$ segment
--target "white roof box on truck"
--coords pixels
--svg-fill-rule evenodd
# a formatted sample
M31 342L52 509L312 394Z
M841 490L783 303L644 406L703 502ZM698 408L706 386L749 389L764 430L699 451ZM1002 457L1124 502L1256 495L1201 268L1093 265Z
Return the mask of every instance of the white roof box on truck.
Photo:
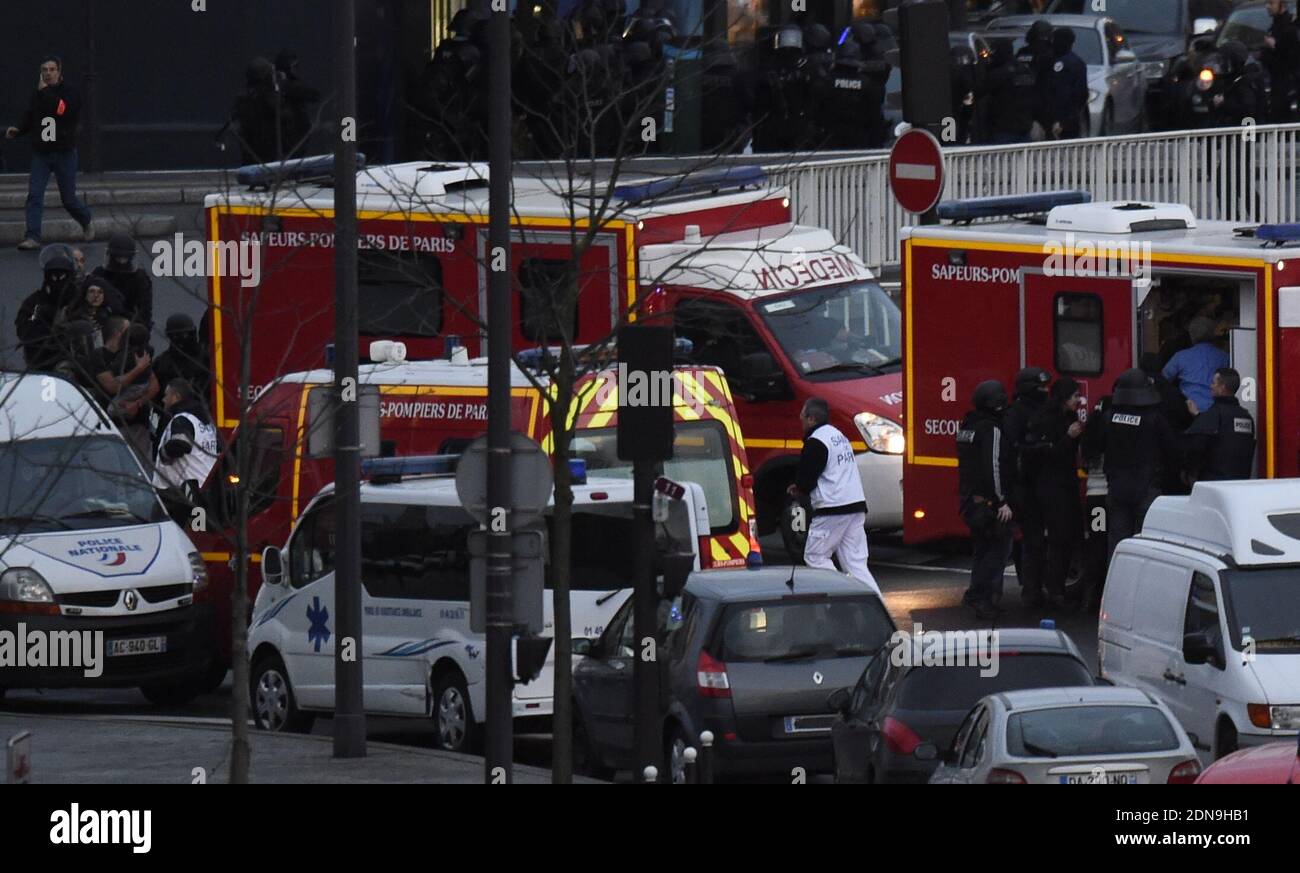
M728 292L747 297L755 297L851 281L871 281L875 277L852 249L837 243L833 234L822 228L786 224L720 234L701 242L688 231L686 239L680 242L642 246L639 257L641 285L662 284Z
M1143 538L1182 544L1231 558L1238 566L1300 564L1300 479L1275 479L1245 481L1196 483L1190 496L1157 498L1147 514L1141 534Z
M1047 220L1047 229L1085 233L1127 234L1152 231L1193 229L1197 226L1194 213L1186 205L1167 203L1145 203L1126 201L1112 201L1059 206L1050 210Z

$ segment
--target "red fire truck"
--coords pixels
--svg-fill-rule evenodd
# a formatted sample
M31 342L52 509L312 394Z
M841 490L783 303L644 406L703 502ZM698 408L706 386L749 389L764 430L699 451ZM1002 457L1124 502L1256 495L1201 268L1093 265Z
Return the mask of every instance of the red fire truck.
M915 542L968 533L957 515L956 430L978 382L997 378L1009 386L1021 366L1036 366L1077 379L1090 406L1109 393L1117 376L1142 362L1159 366L1186 343L1188 322L1201 315L1219 323L1219 337L1244 382L1239 397L1258 422L1257 472L1262 478L1300 475L1300 392L1288 384L1300 370L1300 251L1287 245L1300 240L1300 225L1246 226L1198 220L1185 205L1157 203L1092 202L1085 192L1050 192L1042 194L943 203L938 214L954 223L902 229L906 385L905 538Z
M206 488L216 501L236 484L249 494L250 603L260 585L260 553L265 546L283 544L299 515L320 489L334 480L334 466L331 458L312 456L313 437L328 429L328 419L316 419L326 405L313 403L313 395L330 392L334 375L330 370L319 369L284 375L260 393L250 410L248 422L232 434L229 462L214 468ZM751 476L735 409L725 378L715 367L682 366L674 368L674 458L664 464L667 477L700 485L708 514L696 520L702 535L696 545L702 569L744 566L751 551L758 550L753 537L754 502ZM486 432L487 386L486 361L458 355L456 361L409 361L363 365L359 370L360 384L378 388L380 437L396 456L455 455ZM603 368L582 377L575 387L573 457L583 459L587 472L604 477L631 477L631 464L616 458L619 382L617 369ZM218 650L229 659L229 595L234 581L231 559L232 531L190 532L206 560L217 613ZM512 427L551 450L551 422L541 390L517 367L513 367L511 391ZM247 483L226 480L239 452L250 452L250 475Z
M760 168L737 169L631 182L614 190L613 218L592 229L584 191L554 180L518 176L514 183L512 349L523 350L551 342L539 317L572 259L575 241L592 232L577 264L578 304L573 341L599 343L621 322L654 313L675 315L678 332L693 340L692 364L723 367L735 397L753 469L760 531L768 533L790 517L785 496L803 440L796 413L804 399L821 394L832 402L832 422L854 441L870 507L869 527L898 527L902 520L902 416L900 315L861 260L824 230L795 225L787 189L770 189ZM214 317L209 330L216 386L213 406L219 425L227 432L237 425L240 349L251 342L251 393L284 373L321 367L333 332L333 193L317 166L315 178L290 178L288 186L267 187L270 171L252 170L244 176L250 189L210 195L205 205L213 271L208 285ZM488 196L487 167L477 164L435 165L413 163L369 168L358 175L361 348L374 339L401 340L414 360L440 357L459 344L475 357L487 351L480 330L491 260L487 242ZM257 243L258 281L222 270L238 246ZM793 544L798 539L787 520L781 529Z

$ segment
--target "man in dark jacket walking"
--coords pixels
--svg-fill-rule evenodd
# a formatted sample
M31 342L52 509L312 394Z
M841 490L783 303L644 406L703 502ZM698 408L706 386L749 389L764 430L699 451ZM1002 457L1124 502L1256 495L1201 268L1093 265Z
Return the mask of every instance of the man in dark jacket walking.
M19 250L30 251L40 249L41 231L45 191L51 175L55 177L63 207L81 227L86 241L94 238L92 213L76 194L77 157L76 131L82 106L80 94L63 80L61 59L50 54L41 61L39 84L19 125L6 128L6 138L30 137L33 151L26 205L26 226L24 238L18 245Z
M1052 32L1053 61L1045 89L1049 139L1071 139L1087 135L1088 103L1087 64L1072 50L1075 40L1074 31L1067 27L1059 27Z
M957 449L959 468L960 514L971 531L974 554L969 587L962 601L975 609L978 619L995 618L1002 591L1004 570L1011 546L1010 522L1013 512L1007 503L1001 478L1002 418L1007 405L1007 394L1001 382L987 381L977 386L972 398L972 409L963 420L957 435Z
M1240 374L1234 368L1224 367L1216 370L1211 381L1212 406L1198 416L1184 434L1189 479L1193 481L1214 481L1248 479L1252 477L1256 440L1254 420L1248 411L1241 406L1236 396L1241 384Z
M1000 460L1001 478L1007 491L1008 500L1021 532L1016 566L1023 599L1033 605L1041 605L1043 565L1045 557L1044 513L1030 484L1022 455L1031 419L1045 406L1050 378L1046 371L1036 367L1026 367L1020 371L1015 380L1016 397L1004 416Z

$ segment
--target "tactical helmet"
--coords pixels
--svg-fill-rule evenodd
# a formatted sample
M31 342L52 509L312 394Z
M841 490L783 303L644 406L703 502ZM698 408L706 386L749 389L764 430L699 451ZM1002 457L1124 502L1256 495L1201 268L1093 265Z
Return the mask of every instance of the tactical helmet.
M167 318L165 325L165 333L168 335L187 332L196 331L196 327L194 322L191 317L183 313L175 313Z
M972 396L972 404L975 409L985 411L999 411L1007 407L1008 399L1005 389L1001 382L996 380L990 380L979 383Z
M118 232L111 235L108 242L107 251L110 256L117 257L129 257L134 255L136 250L135 244L132 238L127 234Z
M1015 381L1015 389L1017 396L1026 396L1036 393L1045 394L1051 380L1049 374L1043 369L1036 367L1025 367L1017 375Z
M779 52L786 51L802 53L804 48L804 35L802 30L796 26L787 26L779 29L774 36L773 48Z
M1125 371L1115 382L1112 401L1115 406L1138 407L1146 407L1160 405L1161 398L1150 377L1140 369L1134 368Z
M1051 24L1044 20L1040 19L1034 22L1029 29L1026 35L1026 41L1031 44L1037 41L1050 41L1053 33L1053 28Z
M75 272L75 264L66 246L59 246L51 245L42 250L40 257L43 272L62 271L71 274Z

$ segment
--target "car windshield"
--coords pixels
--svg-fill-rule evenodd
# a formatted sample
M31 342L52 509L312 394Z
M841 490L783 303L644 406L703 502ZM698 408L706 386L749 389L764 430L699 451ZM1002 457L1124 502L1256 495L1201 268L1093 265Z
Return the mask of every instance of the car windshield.
M817 599L792 598L774 602L735 604L728 607L722 621L719 657L725 662L775 662L869 656L888 640L894 629L879 600L873 597L826 597Z
M1254 641L1255 651L1259 654L1300 652L1300 568L1289 567L1272 569L1245 569L1221 571L1233 648L1242 652L1246 636Z
M756 308L797 370L812 381L835 380L897 372L901 364L900 315L898 308L878 284L870 282L820 288L756 304Z
M119 436L79 436L16 441L0 444L0 482L5 483L0 495L0 531L9 534L109 528L162 521L164 517L161 505L128 446Z
M1225 24L1216 42L1219 47L1231 40L1239 40L1252 52L1260 51L1265 45L1265 40L1273 20L1264 5L1241 8L1234 12ZM1289 5L1290 11L1294 12L1294 7Z
M712 532L719 533L734 528L737 515L736 492L730 443L721 423L716 421L678 422L674 429L673 458L664 462L664 476L678 482L696 482L704 491ZM617 428L598 429L580 429L575 434L572 445L572 457L585 459L589 474L610 477L631 479L632 464L617 457Z
M1187 0L1108 0L1103 4L1096 4L1089 0L1057 0L1048 9L1049 13L1103 15L1113 19L1126 34L1181 34L1182 20L1181 9Z
M997 660L997 673L983 677L980 664L917 667L907 674L900 692L898 705L903 709L926 710L969 710L981 697L1006 691L1053 687L1094 685L1093 679L1084 665L1071 656L1051 654L1010 654L1002 652Z
M1181 745L1178 736L1166 717L1157 707L1148 706L1091 705L1066 707L1013 713L1007 719L1007 752L1014 757L1058 757L1100 755L1138 755L1176 750Z

